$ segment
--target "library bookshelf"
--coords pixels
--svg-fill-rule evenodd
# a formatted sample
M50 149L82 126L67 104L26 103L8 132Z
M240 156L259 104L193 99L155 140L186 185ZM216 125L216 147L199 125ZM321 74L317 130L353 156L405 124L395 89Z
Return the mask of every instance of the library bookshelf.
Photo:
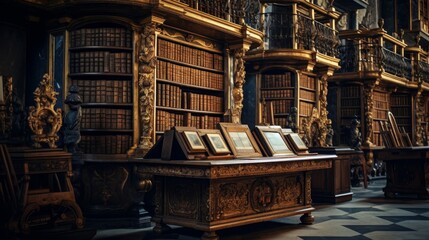
M96 23L85 25L70 31L69 66L69 73L70 83L79 87L79 92L83 100L82 109L80 150L86 154L125 154L133 144L133 56L133 49L132 44L133 34L131 30L121 25Z
M402 128L408 133L412 133L412 115L413 115L411 111L413 109L412 98L410 97L410 93L402 92L395 92L390 95L390 110L393 114L395 117L398 126L401 130Z
M385 122L389 119L388 118L387 114L389 110L389 93L380 89L381 90L374 91L373 94L374 99L373 112L373 118L374 122L373 127L374 125L373 132L373 143L378 146L382 146L384 145L383 140L381 136L381 129L380 122Z
M272 103L273 108L274 124L286 127L287 123L287 118L290 112L290 108L295 106L296 84L295 76L291 72L284 70L272 70L262 74L261 79L260 96L261 100L268 104Z
M314 107L317 107L317 98L316 100L317 95L316 93L318 81L316 77L314 76L302 73L300 74L299 85L299 116L303 118L304 118L312 116L312 112Z
M224 55L222 47L217 44L199 44L186 41L166 35L160 34L157 39L157 56L156 79L156 117L155 126L157 139L167 130L174 126L191 126L202 129L214 129L218 123L222 121L225 110L225 90ZM183 33L178 33L174 36L182 36ZM211 40L203 40L207 43Z

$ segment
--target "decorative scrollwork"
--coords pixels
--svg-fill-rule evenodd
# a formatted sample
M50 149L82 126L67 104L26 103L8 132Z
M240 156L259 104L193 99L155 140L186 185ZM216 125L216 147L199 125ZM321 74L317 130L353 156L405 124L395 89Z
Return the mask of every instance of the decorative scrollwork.
M375 81L366 82L364 88L365 113L366 127L365 126L366 132L366 133L364 145L367 146L373 146L372 140L373 126L373 114L374 98L373 94L375 86L379 85L379 80L375 80Z
M47 143L50 148L56 148L56 142L59 138L57 134L60 129L62 125L62 111L59 107L54 111L54 107L56 103L58 93L54 91L49 75L45 74L39 85L34 92L34 101L36 102L36 106L30 106L29 111L28 122L30 128L34 134L33 139L34 143L34 147L39 148L42 146L41 143Z
M138 62L138 83L140 115L140 123L142 131L139 148L143 149L144 154L153 146L152 136L153 132L154 110L154 89L155 75L154 75L157 62L157 59L155 55L155 31L158 24L150 22L144 25L140 34L137 48L138 52L137 60Z
M240 48L235 50L234 55L234 86L232 92L234 103L232 111L232 122L235 123L241 123L241 116L243 105L242 103L244 94L243 93L243 86L245 82L245 60L242 58L245 56L245 52L246 52L244 48Z

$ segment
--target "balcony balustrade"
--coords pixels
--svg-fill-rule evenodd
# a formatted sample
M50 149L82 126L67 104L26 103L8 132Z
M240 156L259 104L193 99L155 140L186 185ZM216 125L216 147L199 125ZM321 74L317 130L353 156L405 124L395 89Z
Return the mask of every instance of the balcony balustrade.
M300 49L316 51L326 55L334 57L338 56L337 46L339 41L337 35L337 31L324 24L302 15L294 15L287 13L265 13L261 19L263 19L263 28L266 35L266 48L269 49L288 48L293 49Z
M377 44L369 44L363 43L361 44L351 44L341 45L338 50L339 50L340 64L341 68L336 72L341 73L346 73L362 71L379 71L382 69L388 73L411 80L412 78L412 65L411 60L403 56Z

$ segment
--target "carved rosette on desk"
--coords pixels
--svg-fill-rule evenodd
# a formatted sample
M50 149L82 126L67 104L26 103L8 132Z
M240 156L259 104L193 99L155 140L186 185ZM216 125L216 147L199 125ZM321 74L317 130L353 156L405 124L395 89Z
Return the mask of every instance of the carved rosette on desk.
M60 129L62 125L62 111L59 107L54 111L54 107L56 103L58 93L54 91L49 75L45 74L39 85L34 92L34 99L36 103L36 106L30 106L29 111L28 122L30 128L34 134L32 138L34 142L34 147L38 148L42 148L42 143L48 144L49 148L56 148L56 142L59 138L57 134Z

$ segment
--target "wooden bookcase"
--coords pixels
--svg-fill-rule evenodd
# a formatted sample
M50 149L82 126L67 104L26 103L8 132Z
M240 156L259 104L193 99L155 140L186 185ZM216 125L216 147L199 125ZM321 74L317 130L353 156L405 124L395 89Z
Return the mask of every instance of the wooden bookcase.
M351 124L351 122L355 116L360 117L362 113L362 89L360 85L345 85L339 88L340 92L340 96L339 100L340 102L338 108L335 110L340 111L339 118L341 128L340 135L340 143L347 143L349 139L348 140L349 134L347 131Z
M287 71L271 71L265 73L261 75L261 83L260 94L261 100L265 101L266 105L272 103L273 106L274 124L286 127L287 123L287 118L290 111L291 107L295 106L295 94L296 82L292 73Z
M395 117L397 124L399 128L404 128L407 133L411 134L412 132L412 103L411 94L409 93L392 93L390 97L390 110L393 114Z
M201 129L215 129L217 123L222 121L225 112L224 73L224 56L222 48L209 48L172 38L161 34L157 40L157 54L156 83L156 117L155 126L157 138L173 126L192 126Z
M78 85L83 102L82 107L80 150L86 154L125 154L133 144L133 62L132 31L128 28L112 24L97 24L95 25L87 25L70 31L69 66L69 72L70 84Z
M373 143L378 146L384 146L383 141L380 133L381 131L380 122L383 121L387 121L388 119L387 113L389 110L389 93L381 90L379 91L374 91L373 94L374 101L373 112L373 121L374 119L373 128Z
M313 108L317 106L317 93L316 95L317 85L318 81L317 81L316 77L304 74L300 74L299 85L299 116L302 117L308 117L312 115L312 112Z

